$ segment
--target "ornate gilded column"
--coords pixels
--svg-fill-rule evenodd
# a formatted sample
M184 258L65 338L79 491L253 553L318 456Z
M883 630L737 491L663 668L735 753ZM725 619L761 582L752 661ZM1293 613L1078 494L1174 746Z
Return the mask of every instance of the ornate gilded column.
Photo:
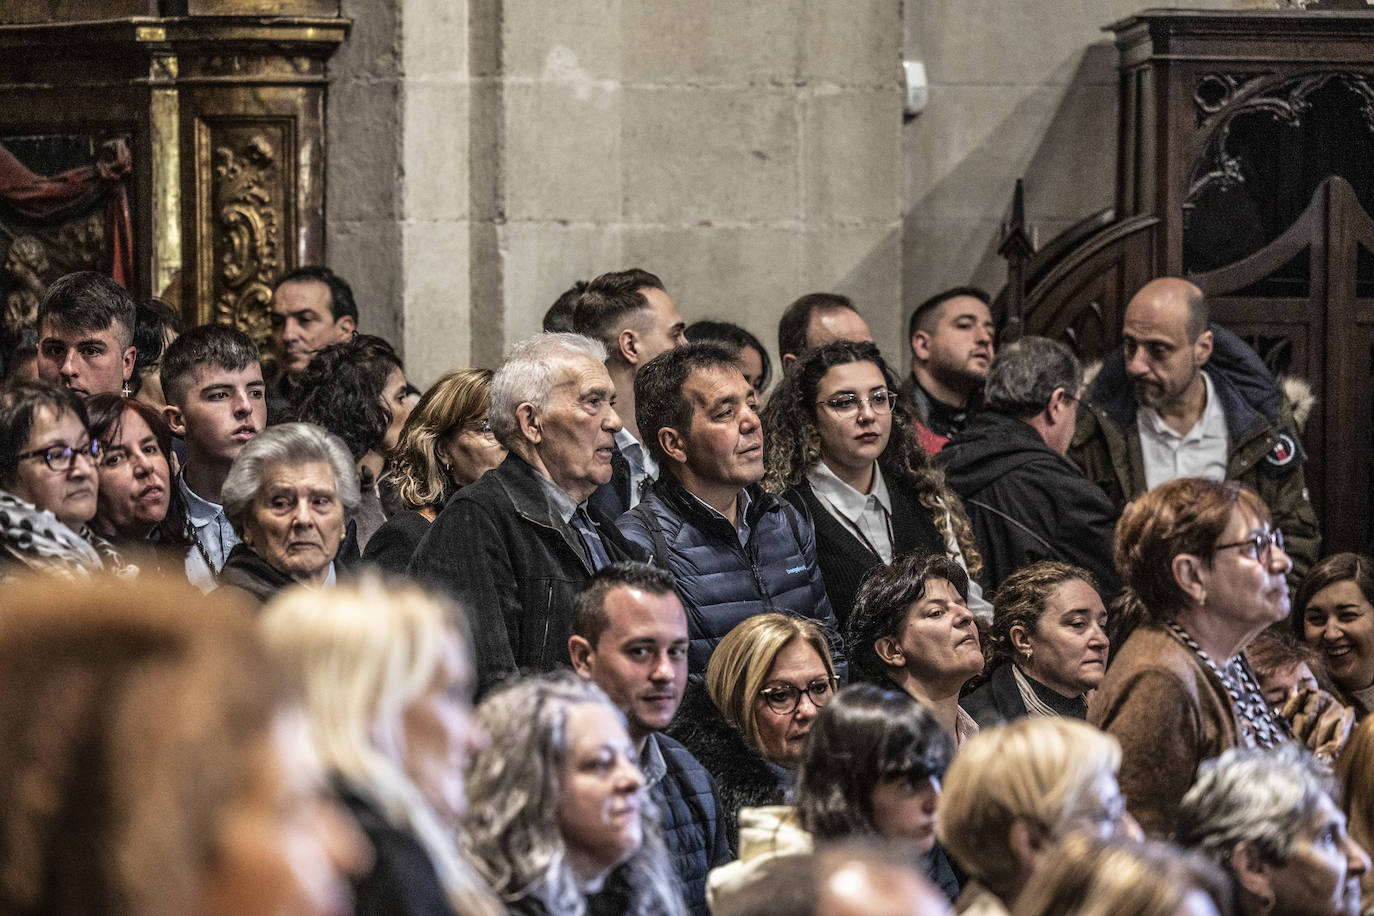
M164 2L154 9L191 12L181 16L131 16L100 21L0 25L0 144L19 137L31 148L33 137L90 138L92 146L111 138L124 138L132 151L132 172L128 180L133 219L136 293L158 295L179 307L188 323L231 322L263 340L267 333L271 282L280 272L303 263L324 261L324 122L327 60L347 35L349 22L334 15L263 16L242 14L265 6L246 0ZM298 0L268 7L337 14L337 2ZM209 8L239 15L194 15ZM42 162L23 165L40 173ZM10 241L0 233L0 249Z

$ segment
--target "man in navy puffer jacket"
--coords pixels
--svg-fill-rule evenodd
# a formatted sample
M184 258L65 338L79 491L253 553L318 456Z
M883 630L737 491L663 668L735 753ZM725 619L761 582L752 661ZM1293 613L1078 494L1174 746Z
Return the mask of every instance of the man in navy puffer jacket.
M816 560L814 534L810 525L790 504L763 491L758 482L763 476L762 435L755 394L729 350L710 344L692 344L658 355L641 369L635 379L636 417L646 445L660 465L660 476L641 502L616 522L626 537L652 553L656 564L673 572L686 611L690 636L689 669L694 676L703 673L716 644L741 621L762 612L787 611L819 621L831 639L837 673L847 673L835 619Z

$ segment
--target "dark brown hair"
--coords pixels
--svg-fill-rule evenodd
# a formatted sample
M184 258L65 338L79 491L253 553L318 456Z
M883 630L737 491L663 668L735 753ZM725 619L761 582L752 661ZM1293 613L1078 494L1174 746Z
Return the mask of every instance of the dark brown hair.
M0 784L0 863L0 911L64 915L124 912L152 916L171 916L192 911L206 871L219 855L219 820L249 779L245 759L268 734L273 718L294 694L266 653L244 608L187 587L140 577L136 586L110 579L78 587L37 579L6 589L0 600Z

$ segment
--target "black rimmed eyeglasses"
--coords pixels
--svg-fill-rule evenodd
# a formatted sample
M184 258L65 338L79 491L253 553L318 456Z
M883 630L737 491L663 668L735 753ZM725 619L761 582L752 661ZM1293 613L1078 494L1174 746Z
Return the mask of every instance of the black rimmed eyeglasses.
M94 461L99 459L101 450L98 440L93 439L81 445L53 446L21 453L16 456L18 461L41 457L51 471L62 473L69 470L76 456L85 456Z
M778 684L767 686L760 690L759 695L772 712L779 715L788 715L796 710L803 694L809 696L813 705L818 708L825 706L833 696L838 685L838 679L834 677L821 677L812 681L803 689L791 684Z
M1230 548L1242 548L1253 559L1257 560L1268 553L1272 546L1281 551L1285 550L1283 533L1278 527L1269 530L1258 532L1240 541L1216 545L1213 551L1218 551Z

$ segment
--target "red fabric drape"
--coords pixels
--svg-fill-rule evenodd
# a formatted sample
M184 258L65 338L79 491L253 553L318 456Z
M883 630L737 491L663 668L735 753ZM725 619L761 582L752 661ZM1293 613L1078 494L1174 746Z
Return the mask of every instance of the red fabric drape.
M93 205L101 196L105 197L107 217L107 238L114 280L130 290L133 279L133 238L126 179L131 170L131 155L126 143L120 139L103 143L96 162L49 177L36 175L0 143L0 197L21 214L35 218L47 218L85 198Z

